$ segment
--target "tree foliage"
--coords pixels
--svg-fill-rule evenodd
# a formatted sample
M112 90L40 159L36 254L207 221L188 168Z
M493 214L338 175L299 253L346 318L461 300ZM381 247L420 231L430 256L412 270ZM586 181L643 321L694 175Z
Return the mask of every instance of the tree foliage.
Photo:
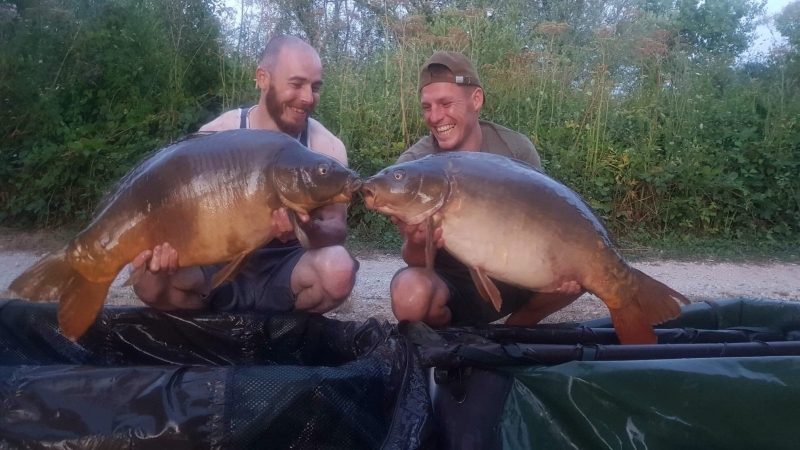
M460 50L471 57L481 72L487 94L483 117L526 134L540 150L546 172L580 192L619 234L722 236L756 236L766 240L797 236L800 220L799 152L797 58L798 3L791 3L776 19L776 26L790 44L758 61L735 62L749 46L764 6L760 0L569 0L565 1L413 0L240 0L240 16L209 0L27 0L0 6L0 124L6 137L0 144L0 201L7 223L49 224L85 220L103 189L147 153L197 127L225 109L252 104L257 98L252 76L263 44L275 33L293 33L305 38L319 50L325 64L325 84L316 117L346 143L352 166L367 176L392 163L403 150L426 134L416 91L418 66L436 49ZM356 204L351 208L350 225L358 235L397 239L388 221Z

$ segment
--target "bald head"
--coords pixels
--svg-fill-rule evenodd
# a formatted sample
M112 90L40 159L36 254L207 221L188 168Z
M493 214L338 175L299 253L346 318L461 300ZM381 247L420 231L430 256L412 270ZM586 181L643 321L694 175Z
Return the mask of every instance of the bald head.
M296 52L308 53L318 58L316 50L300 38L289 35L277 35L269 40L262 54L260 65L272 73L279 61L281 53L285 50Z
M322 84L323 72L321 60L315 49L299 38L287 35L278 35L269 40L263 52L261 61L256 70L256 83L261 92L260 103L280 130L295 137L306 128L308 121L318 102Z

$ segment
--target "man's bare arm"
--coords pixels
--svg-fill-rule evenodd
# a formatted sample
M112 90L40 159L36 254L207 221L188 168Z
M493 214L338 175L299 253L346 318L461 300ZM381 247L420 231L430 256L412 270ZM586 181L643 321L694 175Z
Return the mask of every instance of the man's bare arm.
M222 131L234 129L238 129L240 117L238 110L234 109L235 110L230 110L224 113L210 122L200 127L198 131L202 132L209 131Z
M155 250L147 250L138 255L132 262L130 271L143 270L138 280L133 286L133 290L142 302L154 308L163 310L186 309L201 309L207 307L202 297L208 294L209 290L205 277L199 267L179 267L177 251L167 243L155 247Z
M417 225L409 225L395 217L391 217L392 222L396 224L403 240L403 244L401 250L401 255L406 264L413 267L424 267L426 262L425 253L425 246L427 233L425 222ZM440 226L436 226L433 233L433 238L436 243L435 248L437 251L444 246L444 240L442 236L442 230Z
M298 226L304 229L309 239L309 245L313 248L318 248L339 245L343 245L346 239L347 231L346 219L347 217L347 204L333 204L315 210L309 224L298 223Z

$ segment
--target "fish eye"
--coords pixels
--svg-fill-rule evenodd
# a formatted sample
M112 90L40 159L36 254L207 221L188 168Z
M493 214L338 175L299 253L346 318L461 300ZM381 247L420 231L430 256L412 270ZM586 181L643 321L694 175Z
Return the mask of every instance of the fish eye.
M405 176L405 171L401 170L396 170L394 173L394 178L399 181L399 180L403 180Z
M317 173L322 176L327 175L330 170L330 165L326 163L322 163L317 166Z

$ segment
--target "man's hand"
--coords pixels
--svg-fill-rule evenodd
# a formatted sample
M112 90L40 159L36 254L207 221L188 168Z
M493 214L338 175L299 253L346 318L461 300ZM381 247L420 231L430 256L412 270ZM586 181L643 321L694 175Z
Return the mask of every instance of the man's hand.
M139 254L131 263L131 273L136 270L142 267L149 262L146 268L153 274L166 275L170 276L175 274L179 268L178 263L178 255L176 250L167 243L157 246L152 250L146 250Z
M296 239L294 228L289 218L288 211L284 208L280 208L272 212L273 225L273 229L276 233L276 239L277 239L284 243ZM313 226L310 216L301 214L296 214L297 222L298 226L308 233Z
M581 293L583 289L581 285L580 285L575 281L571 281L569 282L564 282L560 288L556 289L556 293L571 294L569 295L577 294Z
M157 309L197 308L202 306L201 296L208 293L204 275L198 267L179 267L178 252L167 243L158 245L152 250L145 250L135 257L130 266L129 272L132 273L140 269L145 270L133 287L135 294L146 304Z
M309 248L314 249L345 244L347 232L346 220L347 214L347 204L337 203L313 209L308 215L296 214L297 226L304 231L309 240ZM279 234L278 238L283 242L296 238L296 234L293 228L285 207L273 212L273 217L275 229Z
M424 246L426 241L426 226L427 220L415 225L409 224L394 216L390 216L390 220L397 225L402 236L413 246ZM436 243L436 248L442 248L444 245L444 239L442 236L441 222L434 222L433 238Z
M391 216L390 220L397 225L399 231L404 241L402 246L401 255L404 261L410 266L416 266L420 267L425 266L426 221L416 225L408 224L397 217ZM444 239L442 235L441 223L434 223L433 237L436 249L444 247Z

